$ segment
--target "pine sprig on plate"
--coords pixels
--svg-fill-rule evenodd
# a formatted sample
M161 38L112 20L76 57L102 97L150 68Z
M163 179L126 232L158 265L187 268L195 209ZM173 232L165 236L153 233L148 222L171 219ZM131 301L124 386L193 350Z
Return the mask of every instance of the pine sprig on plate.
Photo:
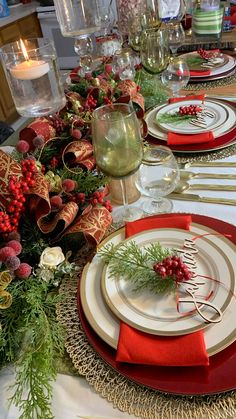
M162 294L175 289L175 281L173 276L165 276L165 279L155 271L153 266L168 257L176 255L175 251L170 249L164 248L158 242L141 249L133 240L131 242L122 244L117 246L110 244L99 250L98 254L103 259L106 264L109 264L109 275L111 279L118 276L123 278L133 284L133 290L136 291L147 289L153 293L158 294Z
M156 118L157 122L162 123L177 123L175 124L182 123L188 121L190 121L193 117L193 115L180 115L180 113L178 112L172 114L166 113L163 114Z

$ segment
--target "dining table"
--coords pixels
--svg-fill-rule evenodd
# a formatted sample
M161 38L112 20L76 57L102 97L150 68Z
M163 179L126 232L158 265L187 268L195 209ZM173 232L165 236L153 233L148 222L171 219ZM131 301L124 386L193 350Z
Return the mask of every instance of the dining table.
M217 419L231 419L236 418L236 387L216 394L211 394L198 403L196 395L186 397L180 394L169 394L138 383L113 370L96 350L88 339L79 321L76 320L77 313L76 298L77 282L74 281L70 286L62 284L62 291L71 292L69 303L75 305L65 314L66 307L58 307L58 318L67 323L70 336L66 346L67 351L73 362L73 367L66 369L61 368L53 385L52 411L56 419L120 419L125 418L133 419L137 417L152 419L178 419L182 418ZM225 178L217 179L200 179L200 173L211 173L236 175L236 149L228 153L215 155L212 160L210 152L207 158L191 158L187 155L176 154L177 161L182 169L198 174L198 176L191 179L190 184L201 183L216 183L225 186L229 184L235 185L235 191L219 190L221 191L199 190L190 190L186 193L194 193L200 196L217 198L219 202L209 203L204 202L173 199L173 213L180 214L184 213L209 217L236 226L236 204L230 205L220 203L221 198L236 200L236 179L230 180ZM20 414L16 407L8 404L8 400L11 395L10 387L14 382L15 375L13 366L9 365L0 371L0 419L17 419ZM2 144L3 148L14 144L15 135ZM141 196L133 205L140 207L147 197ZM236 101L236 90L232 90L229 99ZM200 367L196 367L198 374L200 383L202 371ZM196 409L189 411L191 404L196 403ZM186 170L183 165L189 161L189 166ZM76 338L73 347L72 342L74 334ZM181 383L181 368L178 375ZM235 375L235 371L231 370L230 374ZM212 162L220 165L211 166ZM224 380L224 372L222 372L222 380ZM221 163L225 163L224 167Z

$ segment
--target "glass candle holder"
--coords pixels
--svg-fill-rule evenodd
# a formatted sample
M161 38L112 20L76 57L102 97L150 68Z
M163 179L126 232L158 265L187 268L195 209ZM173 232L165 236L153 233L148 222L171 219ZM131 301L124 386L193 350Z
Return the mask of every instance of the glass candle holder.
M66 99L64 93L57 64L57 58L55 49L51 41L39 38L38 39L20 40L4 46L0 49L2 61L15 105L19 114L25 117L34 117L51 114L58 111L64 107L66 103Z

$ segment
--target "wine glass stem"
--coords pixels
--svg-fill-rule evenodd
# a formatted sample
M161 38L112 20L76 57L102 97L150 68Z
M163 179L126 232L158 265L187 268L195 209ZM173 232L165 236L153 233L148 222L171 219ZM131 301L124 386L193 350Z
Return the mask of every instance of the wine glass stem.
M122 196L124 211L124 217L128 217L129 215L129 208L127 196L127 191L126 186L125 179L120 179L120 184L121 188Z

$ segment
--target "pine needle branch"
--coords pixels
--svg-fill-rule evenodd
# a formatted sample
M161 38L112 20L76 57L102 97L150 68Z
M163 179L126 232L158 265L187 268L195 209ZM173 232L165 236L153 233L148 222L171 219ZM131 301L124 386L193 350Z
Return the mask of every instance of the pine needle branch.
M152 244L144 248L140 248L134 241L116 246L110 244L99 250L99 255L105 263L109 265L109 278L123 277L121 278L132 283L134 292L146 289L156 294L167 292L175 288L175 282L171 276L168 276L164 279L153 270L153 265L162 261L165 257L174 255L176 253L170 249L164 248L158 243Z

